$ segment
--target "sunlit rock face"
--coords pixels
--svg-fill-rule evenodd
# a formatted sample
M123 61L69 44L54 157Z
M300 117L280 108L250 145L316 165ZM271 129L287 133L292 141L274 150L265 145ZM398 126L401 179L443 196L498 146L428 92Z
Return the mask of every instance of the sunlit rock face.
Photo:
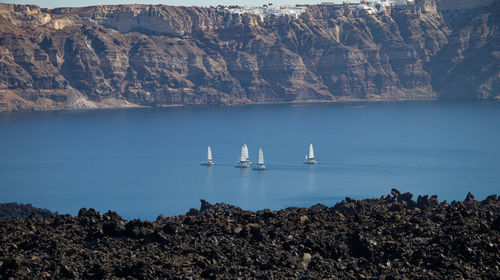
M355 100L393 100L445 98L500 99L500 71L499 2L485 0L479 1L418 0L402 1L400 5L373 6L374 12L355 5L315 5L293 8L294 14L274 8L267 14L248 12L227 7L206 8L154 5L126 5L44 9L31 5L14 5L0 4L0 111L13 110L148 106L180 104L221 104Z

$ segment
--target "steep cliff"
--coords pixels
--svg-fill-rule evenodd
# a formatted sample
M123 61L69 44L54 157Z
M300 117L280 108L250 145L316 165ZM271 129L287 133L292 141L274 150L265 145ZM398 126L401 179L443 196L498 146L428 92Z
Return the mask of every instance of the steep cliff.
M448 0L418 0L413 4L389 7L383 12L371 14L347 5L311 5L299 16L265 16L232 13L222 7L212 8L134 5L100 6L77 8L42 9L36 6L0 4L0 111L13 110L145 106L180 104L228 104L266 102L289 102L353 100L455 98L486 99L500 98L500 4L490 0L475 1L461 0L454 4Z

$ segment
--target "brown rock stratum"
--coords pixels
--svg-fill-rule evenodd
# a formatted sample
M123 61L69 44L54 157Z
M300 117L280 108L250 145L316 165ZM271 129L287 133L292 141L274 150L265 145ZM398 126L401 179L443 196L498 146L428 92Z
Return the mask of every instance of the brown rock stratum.
M488 0L477 1L417 0L415 4L390 8L382 13L368 14L357 11L348 5L310 5L298 19L287 16L261 18L257 15L229 13L222 8L180 7L157 5L128 5L43 9L36 6L0 4L0 111L173 105L327 101L356 100L402 100L443 98L500 99L500 2Z

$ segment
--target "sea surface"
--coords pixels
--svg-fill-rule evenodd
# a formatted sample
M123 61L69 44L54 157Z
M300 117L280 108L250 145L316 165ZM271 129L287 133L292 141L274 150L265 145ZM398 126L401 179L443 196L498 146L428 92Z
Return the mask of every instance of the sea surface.
M463 200L470 190L479 200L500 191L500 102L436 102L279 105L139 109L94 111L5 113L0 114L0 202L21 202L75 216L82 207L116 211L126 219L139 218L153 220L160 214L173 215L184 214L191 208L199 208L201 199L232 204L251 210L266 209L280 209L292 206L305 207L320 203L330 206L345 198L371 198L390 193L391 187L416 194L437 194L439 200ZM256 162L258 148L263 147L267 172L233 168L243 144L248 144L251 160ZM304 166L303 161L309 143L313 143L318 164L314 166ZM208 144L212 147L215 164L212 168L199 165L205 159Z

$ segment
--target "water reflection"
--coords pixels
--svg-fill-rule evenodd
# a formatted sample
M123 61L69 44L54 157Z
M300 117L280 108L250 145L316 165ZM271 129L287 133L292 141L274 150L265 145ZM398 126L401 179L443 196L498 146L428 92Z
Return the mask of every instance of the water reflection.
M248 177L250 168L239 168L240 172L240 175L243 177Z
M214 188L213 177L213 167L211 166L207 166L206 169L206 180L207 188L209 192L212 192Z
M258 176L258 180L259 184L261 183L265 175L266 171L264 170L257 170L256 172Z
M307 184L306 188L308 192L313 192L316 188L316 166L314 165L307 165L306 170L307 168L308 173L308 177Z
M248 194L249 190L250 182L251 184L251 179L249 175L249 169L251 168L240 168L241 184L241 193L244 194Z

